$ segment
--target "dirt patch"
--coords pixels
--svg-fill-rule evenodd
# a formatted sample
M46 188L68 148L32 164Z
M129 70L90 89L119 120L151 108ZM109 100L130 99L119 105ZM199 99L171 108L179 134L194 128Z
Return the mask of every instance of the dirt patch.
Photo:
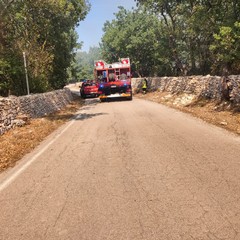
M220 102L204 99L197 99L196 96L189 94L185 94L175 95L165 92L161 92L155 91L157 92L149 92L146 94L139 93L134 95L135 97L157 102L190 114L207 122L218 126L234 133L240 135L240 110L239 106L234 106L229 102Z
M17 161L21 159L24 155L28 153L32 150L45 138L52 132L65 123L71 119L79 108L83 105L83 102L78 98L68 105L62 110L55 113L42 118L28 120L30 121L27 124L21 127L17 127L7 132L0 137L0 172L6 169L15 165Z

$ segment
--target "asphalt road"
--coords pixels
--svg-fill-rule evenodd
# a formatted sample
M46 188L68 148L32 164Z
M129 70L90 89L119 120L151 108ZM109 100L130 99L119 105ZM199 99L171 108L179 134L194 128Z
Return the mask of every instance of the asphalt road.
M138 99L131 101L116 101L101 103L94 99L89 99L81 110L76 114L76 118L49 136L39 147L22 159L16 167L0 175L0 239L22 240L33 239L111 240L169 240L240 239L240 138L221 129L185 114L158 104Z

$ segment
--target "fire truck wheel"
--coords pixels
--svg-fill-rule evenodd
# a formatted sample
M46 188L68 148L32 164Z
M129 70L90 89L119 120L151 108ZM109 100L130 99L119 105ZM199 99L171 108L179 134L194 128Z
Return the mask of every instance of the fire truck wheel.
M131 100L132 100L132 94L131 92L131 96L126 99Z

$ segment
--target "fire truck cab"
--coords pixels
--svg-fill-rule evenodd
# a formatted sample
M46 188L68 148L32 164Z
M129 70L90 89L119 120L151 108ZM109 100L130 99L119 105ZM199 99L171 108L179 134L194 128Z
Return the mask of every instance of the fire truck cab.
M116 62L111 64L109 64L102 60L98 60L93 63L95 64L94 71L94 75L95 79L98 83L99 89L98 87L98 92L100 100L103 101L108 98L123 97L129 100L132 100L131 74L130 62L130 58L123 58L119 60L121 61L120 62Z

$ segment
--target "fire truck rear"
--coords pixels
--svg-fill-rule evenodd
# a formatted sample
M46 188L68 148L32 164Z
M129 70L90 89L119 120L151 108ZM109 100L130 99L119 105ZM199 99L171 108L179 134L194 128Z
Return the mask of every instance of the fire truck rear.
M97 82L98 80L99 86L98 92L100 100L103 101L108 98L123 97L129 100L132 100L131 74L130 62L130 58L123 58L119 60L121 61L110 64L108 64L102 60L98 60L94 62L95 66L94 71L94 75Z

